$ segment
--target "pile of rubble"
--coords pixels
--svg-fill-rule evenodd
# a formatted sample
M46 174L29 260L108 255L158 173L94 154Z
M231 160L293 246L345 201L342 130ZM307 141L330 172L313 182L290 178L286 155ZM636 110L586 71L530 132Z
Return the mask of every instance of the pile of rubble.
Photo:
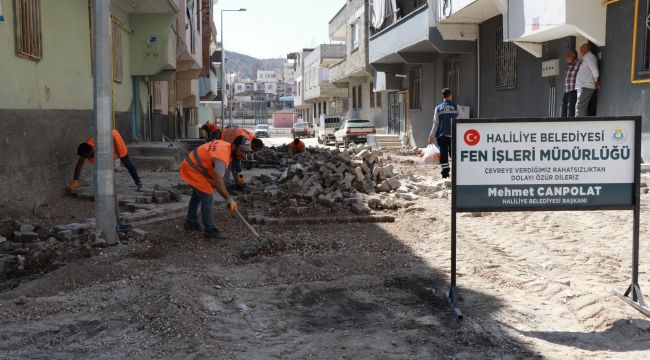
M58 225L51 227L31 225L28 220L0 219L0 280L4 280L22 275L35 273L58 267L57 263L64 261L69 258L75 258L89 256L106 246L106 242L101 235L96 232L94 219L88 219L83 223L75 223ZM132 227L126 234L121 234L121 240L126 241L130 239L142 241L146 237L146 232Z
M255 153L256 166L260 168L274 168L286 166L288 163L288 145L281 145L283 146L271 147L266 147L259 151Z
M310 203L317 203L329 209L340 210L347 208L358 214L369 214L373 210L393 210L412 206L419 196L414 193L419 188L413 184L413 176L396 174L392 165L387 163L381 151L373 151L371 147L366 145L353 145L344 151L339 151L320 148L309 148L303 153L292 157L284 156L288 166L279 178L263 177L252 179L251 184L264 194L269 194L274 202L287 208L292 208L296 215L302 215L299 209Z

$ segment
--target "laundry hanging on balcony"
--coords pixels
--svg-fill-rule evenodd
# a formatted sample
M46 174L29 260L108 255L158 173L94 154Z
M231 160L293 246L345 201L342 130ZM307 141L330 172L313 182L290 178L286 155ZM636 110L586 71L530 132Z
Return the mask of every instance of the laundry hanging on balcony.
M371 23L372 27L376 29L380 29L387 20L390 24L397 20L397 14L398 10L397 7L396 0L372 0Z

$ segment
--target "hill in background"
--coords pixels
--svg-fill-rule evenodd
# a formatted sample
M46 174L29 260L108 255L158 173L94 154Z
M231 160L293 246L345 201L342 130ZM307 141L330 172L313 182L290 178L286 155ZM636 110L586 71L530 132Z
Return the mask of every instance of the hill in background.
M227 72L240 72L244 77L248 77L252 78L252 69L253 65L258 65L258 70L279 70L283 68L283 65L286 59L282 58L268 59L261 59L235 52L226 51L227 64L226 67Z

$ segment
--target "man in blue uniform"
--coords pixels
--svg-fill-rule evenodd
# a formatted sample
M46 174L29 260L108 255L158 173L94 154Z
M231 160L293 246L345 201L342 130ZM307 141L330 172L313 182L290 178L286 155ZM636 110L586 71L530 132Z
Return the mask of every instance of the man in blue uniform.
M442 170L441 174L443 178L448 178L450 173L450 168L449 161L451 156L452 142L452 122L459 117L464 118L462 110L457 104L453 102L453 95L450 89L446 88L442 90L443 102L437 106L435 110L432 129L429 138L429 144L434 144L439 148L441 153L440 162Z

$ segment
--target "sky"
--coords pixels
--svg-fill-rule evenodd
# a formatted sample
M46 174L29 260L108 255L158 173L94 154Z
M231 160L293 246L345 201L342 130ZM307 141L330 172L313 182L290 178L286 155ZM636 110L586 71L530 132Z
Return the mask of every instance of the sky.
M330 43L328 23L344 5L346 0L218 0L214 16L214 21L219 33L221 24L221 10L246 8L247 12L224 12L224 37L226 50L234 51L259 58L285 58L288 53L311 47L324 43Z

